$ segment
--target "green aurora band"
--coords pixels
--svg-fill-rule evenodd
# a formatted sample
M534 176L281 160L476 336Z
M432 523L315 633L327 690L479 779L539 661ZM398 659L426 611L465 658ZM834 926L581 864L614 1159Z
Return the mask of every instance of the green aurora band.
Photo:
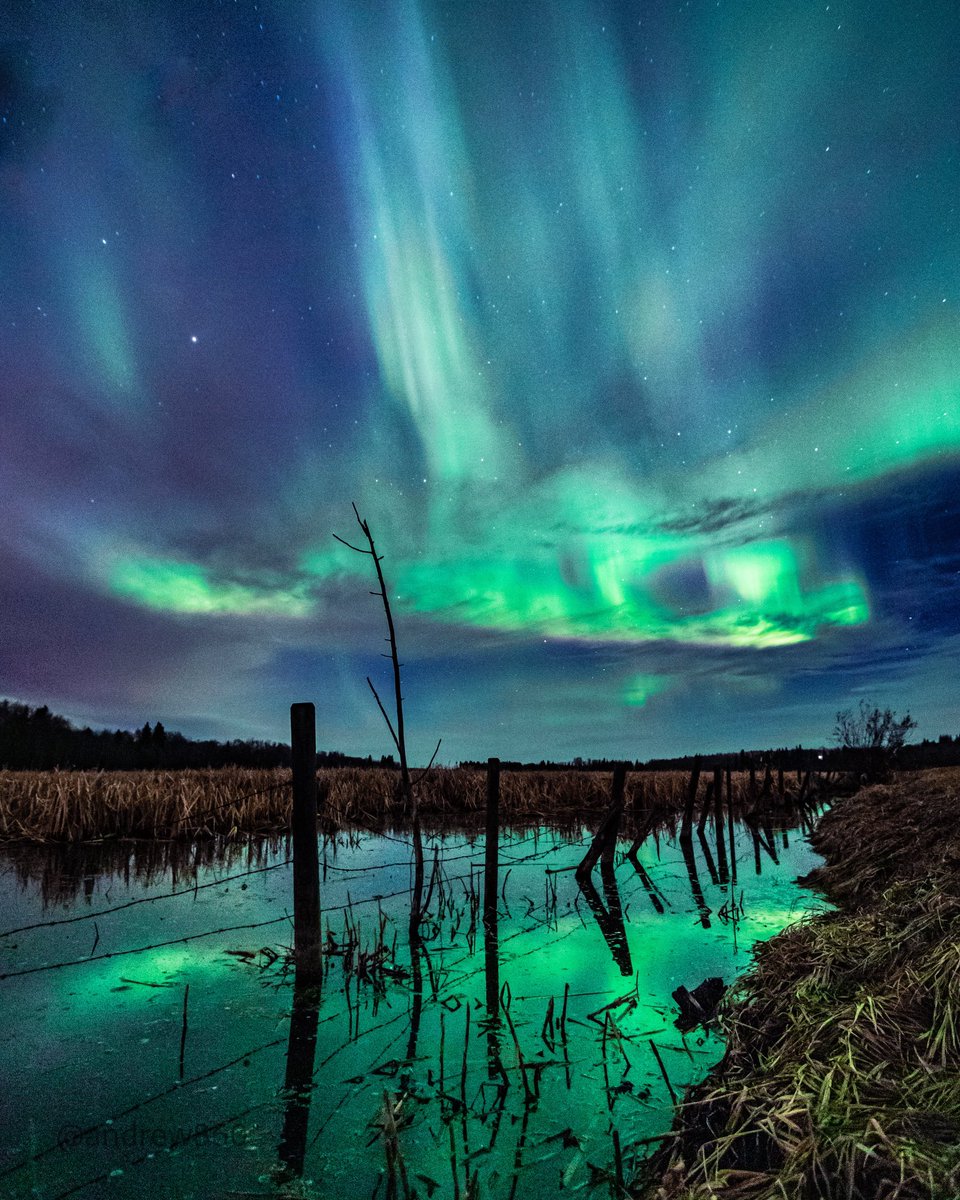
M594 5L576 0L515 20L507 47L497 9L451 15L449 7L399 0L382 10L333 0L317 11L316 50L342 107L341 159L366 323L379 374L365 382L367 419L357 454L357 503L389 550L389 575L399 610L444 622L529 636L626 645L660 641L756 650L802 642L871 619L868 586L857 564L798 529L794 512L814 498L871 486L908 467L948 465L960 452L960 337L936 268L919 267L912 297L866 294L858 313L838 319L803 371L789 370L757 352L765 277L790 243L799 259L814 230L822 260L853 235L864 241L909 198L906 175L879 183L869 167L871 139L883 137L883 112L863 107L863 136L821 135L843 109L846 65L870 51L821 10L755 6L755 26L728 11L700 15L681 50L701 64L697 107L680 81L650 94ZM323 615L327 587L366 584L366 563L322 536L282 579L149 551L113 555L109 589L141 605L180 613ZM136 377L109 282L88 274L104 324L92 344L106 378L120 388ZM641 675L623 685L624 704L641 704L666 684ZM791 159L821 164L800 197ZM414 438L413 467L390 441L396 427ZM868 212L854 235L842 215L846 209ZM318 512L334 503L317 485ZM890 59L895 84L909 76Z

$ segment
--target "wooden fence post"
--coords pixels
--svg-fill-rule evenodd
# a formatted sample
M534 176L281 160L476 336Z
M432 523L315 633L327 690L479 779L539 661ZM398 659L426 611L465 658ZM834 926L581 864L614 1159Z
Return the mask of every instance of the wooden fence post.
M291 738L293 781L293 812L292 816L294 907L294 946L297 979L302 982L318 982L322 974L322 950L317 832L316 745L315 710L313 703L296 703L291 706Z
M487 769L487 785L483 908L485 996L487 1025L487 1054L489 1079L507 1080L500 1055L500 995L498 917L499 768L499 758L489 758Z
M500 779L500 759L492 757L488 759L487 774L485 849L483 916L484 927L495 926L497 913L498 877L499 801Z
M714 811L714 822L715 842L717 854L717 867L720 884L725 884L729 881L724 820L723 795L723 769L718 766L714 768L713 781Z
M607 866L612 869L623 809L626 774L626 764L619 764L614 769L612 785L612 803L589 847L588 851L576 869L575 876L578 882L589 878L598 860L602 857Z
M734 800L731 771L729 766L726 771L727 815L727 822L729 842L730 866L731 880L734 885L738 882L737 873L737 863L734 824Z
M681 842L686 841L692 841L692 821L701 771L699 755L695 757L687 792L686 803L681 825L680 838Z
M611 802L611 807L616 813L616 819L609 829L601 851L601 863L612 867L614 862L616 843L623 811L627 770L626 764L621 763L614 767L612 779Z

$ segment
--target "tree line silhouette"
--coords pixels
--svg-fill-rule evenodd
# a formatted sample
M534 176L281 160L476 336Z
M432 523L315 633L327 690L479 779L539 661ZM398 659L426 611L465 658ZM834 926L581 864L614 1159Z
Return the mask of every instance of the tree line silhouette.
M161 721L147 722L135 731L77 728L66 718L51 712L46 705L37 708L4 699L0 703L0 769L25 770L74 769L119 770L209 768L232 766L269 768L291 766L291 752L288 744L254 739L222 741L189 739L180 733L167 731ZM578 770L609 772L622 762L631 770L690 770L696 762L706 769L717 767L736 770L770 766L787 770L860 771L869 750L839 746L814 748L797 747L684 756L633 761L576 757L567 761L501 762L502 770ZM943 734L939 739L904 745L897 752L897 766L908 769L960 764L960 739ZM327 749L316 754L318 767L357 766L375 768L398 768L393 755L359 757ZM460 766L486 769L486 761L462 761Z
M289 744L259 740L192 740L177 732L168 732L160 721L148 722L136 730L94 730L89 727L77 728L66 718L51 712L46 705L36 708L3 699L0 703L0 769L23 770L80 769L126 770L208 768L231 766L267 768L291 766L291 753ZM391 755L377 760L346 755L336 751L323 751L317 754L318 766L396 766Z

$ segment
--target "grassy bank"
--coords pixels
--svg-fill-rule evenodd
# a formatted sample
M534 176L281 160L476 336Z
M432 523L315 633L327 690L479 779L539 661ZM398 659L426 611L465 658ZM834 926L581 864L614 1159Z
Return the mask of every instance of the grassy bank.
M289 826L291 803L289 770L222 769L157 772L0 771L0 841L85 841L113 838L187 838L280 832ZM572 771L504 772L501 777L500 819L517 822L583 818L604 812L610 803L611 777L608 773ZM396 771L337 768L318 772L318 802L322 820L327 827L364 826L374 828L403 820ZM416 785L421 815L436 822L480 817L485 808L486 774L479 770L442 768L433 770ZM628 815L669 819L684 808L691 778L684 772L635 772L628 775L625 798ZM808 794L794 775L779 783L753 781L746 772L730 776L731 793L735 810L782 808L786 818ZM697 800L701 807L713 782L705 772L700 778Z
M675 1129L676 1137L654 1160L650 1176L636 1191L647 1200L705 1200L709 1198L816 1198L957 1200L960 1183L960 769L947 769L902 776L889 785L870 787L840 802L823 819L813 842L827 861L809 880L840 907L790 929L758 949L756 970L741 984L724 1017L729 1049L716 1071L688 1097Z

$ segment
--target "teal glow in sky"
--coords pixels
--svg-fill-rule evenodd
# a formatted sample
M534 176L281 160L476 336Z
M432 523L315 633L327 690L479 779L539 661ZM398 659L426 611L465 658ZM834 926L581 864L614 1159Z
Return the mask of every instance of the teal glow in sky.
M654 754L826 739L834 711L864 696L914 712L927 736L954 730L960 713L947 665L957 647L960 378L957 103L960 98L960 13L952 3L727 4L560 3L468 5L412 0L193 5L156 0L132 22L109 6L65 15L35 4L14 13L0 50L0 397L7 425L0 449L2 620L1 694L58 708L82 722L137 725L149 718L197 735L282 737L291 700L316 699L323 743L367 754L389 750L363 678L378 667L383 631L365 562L331 540L352 533L351 500L372 523L396 597L412 730L425 752L443 735L446 758Z

